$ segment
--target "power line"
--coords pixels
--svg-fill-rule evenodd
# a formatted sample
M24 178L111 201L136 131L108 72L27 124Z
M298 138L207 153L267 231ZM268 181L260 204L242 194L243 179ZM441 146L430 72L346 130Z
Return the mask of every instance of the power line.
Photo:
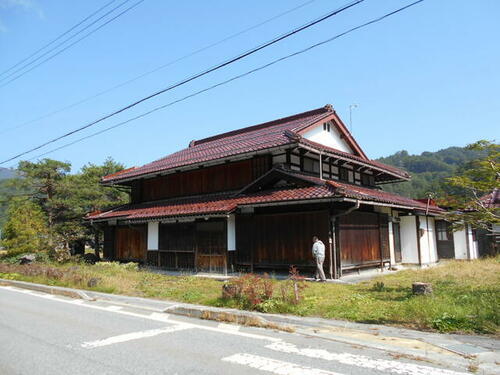
M330 12L325 15L269 41L226 61L194 75L182 80L163 89L138 100L104 116L85 125L43 143L26 151L20 153L1 162L3 164L36 150L88 128L109 118L123 112L157 96L208 74L242 59L291 36L311 27L336 15L364 1L365 0L356 0L342 7Z
M120 4L116 7L88 25L83 29L79 31L74 35L64 41L60 43L55 47L46 52L30 62L30 63L18 69L0 81L7 81L1 84L0 88L4 87L10 83L15 81L39 66L52 59L73 46L96 32L113 21L137 6L146 0L141 0L135 3L107 21L67 46L53 54L27 70L14 77L9 80L7 80L18 72L22 70L40 59L56 49L68 41L100 20L104 17L108 15L112 12L131 0L126 0Z
M6 70L0 73L0 77L1 76L13 69L37 54L63 37L81 25L107 7L111 4L117 0L112 0L107 3L73 26L48 43L43 46L25 58L21 60Z
M231 78L208 87L161 106L159 106L141 114L86 136L80 138L68 143L38 155L28 160L34 160L46 155L68 147L87 139L91 138L111 130L127 124L138 119L145 117L153 113L171 106L178 103L234 81L247 76L276 64L307 52L311 50L324 45L358 30L379 22L387 18L403 11L424 1L425 0L419 0L388 13L357 26L349 29L341 33L303 49L274 60L268 63L241 74L235 76Z
M253 30L274 20L284 16L303 7L312 3L317 0L310 0L306 2L254 25L228 36L216 42L212 43L166 63L156 68L109 88L64 107L23 123L6 129L0 132L2 134L25 126L52 116L59 113L72 108L108 93L114 90L134 82L142 78L188 58L214 47L234 38L247 32Z

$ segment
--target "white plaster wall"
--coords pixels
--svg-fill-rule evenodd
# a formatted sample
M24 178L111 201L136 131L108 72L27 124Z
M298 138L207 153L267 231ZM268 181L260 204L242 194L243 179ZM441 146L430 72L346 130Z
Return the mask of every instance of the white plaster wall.
M401 237L402 263L415 264L419 264L417 241L416 227L415 216L401 216L400 219L401 220L400 225Z
M454 250L456 259L467 259L467 253L466 234L465 230L466 229L454 232L453 231Z
M420 238L421 258L422 264L427 264L434 263L438 261L437 248L435 233L435 221L433 217L419 216L420 224L420 229L423 229L423 234Z
M473 238L472 232L473 230L471 225L467 225L468 232L468 236L470 252L470 258L468 259L477 259L478 257L478 246L477 241L474 241Z
M235 251L236 249L236 241L235 220L235 215L229 215L227 219L227 250L230 251Z
M391 265L393 265L397 262L395 260L394 243L393 222L389 222L388 230L389 234L389 241L390 257Z
M323 124L319 124L319 125L309 130L303 134L303 137L307 139L336 149L345 152L353 154L352 150L344 140L342 140L339 133L333 124L330 125L330 132L323 130Z
M159 246L159 222L148 222L147 244L147 249L150 250L158 250Z

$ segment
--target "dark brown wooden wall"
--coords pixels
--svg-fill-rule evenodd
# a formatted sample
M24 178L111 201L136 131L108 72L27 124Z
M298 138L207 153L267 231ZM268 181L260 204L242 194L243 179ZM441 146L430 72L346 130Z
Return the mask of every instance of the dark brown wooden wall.
M312 250L312 238L315 234L324 242L326 249L326 256L325 265L329 263L328 252L328 237L329 215L328 211L307 212L249 215L240 215L236 217L237 264L253 264L257 266L266 266L313 265Z
M115 248L115 258L119 260L146 260L147 236L147 229L146 225L135 225L131 226L119 226L115 227L115 238L114 242Z
M158 256L159 262L158 266L168 268L187 268L191 269L195 268L201 271L215 271L220 272L224 271L227 264L226 225L225 220L212 220L206 221L187 223L165 224L161 224L159 230L159 252Z
M339 239L342 267L346 267L369 264L373 264L381 261L381 257L385 260L390 259L389 248L388 231L387 216L375 213L356 211L344 216L339 217Z
M271 159L270 155L264 155L241 161L229 163L188 171L171 174L151 179L141 180L139 184L132 185L132 198L134 203L141 201L150 201L174 197L202 194L239 189L245 186L268 171L271 167Z
M389 233L388 216L387 214L379 214L379 222L381 245L382 258L385 260L390 259Z
M107 259L111 260L115 258L115 227L113 226L105 226L103 229L104 238L103 245L103 256L106 260Z

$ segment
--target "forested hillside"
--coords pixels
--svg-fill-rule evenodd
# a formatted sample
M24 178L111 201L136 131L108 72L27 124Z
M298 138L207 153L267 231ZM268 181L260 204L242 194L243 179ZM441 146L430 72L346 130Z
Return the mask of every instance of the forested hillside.
M414 198L425 198L428 192L436 193L438 198L443 194L443 185L444 179L453 175L460 168L472 160L482 156L480 152L471 150L461 147L450 147L436 152L424 152L419 155L411 155L405 150L397 152L392 155L378 159L380 162L406 170L412 175L412 181L393 184L383 185L383 189L390 192L393 192Z

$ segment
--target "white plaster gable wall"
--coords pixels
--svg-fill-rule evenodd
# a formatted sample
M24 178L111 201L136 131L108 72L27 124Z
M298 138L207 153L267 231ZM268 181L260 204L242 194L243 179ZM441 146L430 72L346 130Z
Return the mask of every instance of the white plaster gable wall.
M311 141L348 153L353 154L355 153L353 151L343 139L341 139L340 134L332 123L330 126L330 132L323 130L323 124L320 124L315 127L309 130L303 134L303 137Z
M147 249L150 250L158 250L159 246L159 222L148 222L147 243Z
M400 219L401 244L402 256L402 263L413 264L419 264L417 241L416 229L415 216L401 216Z

